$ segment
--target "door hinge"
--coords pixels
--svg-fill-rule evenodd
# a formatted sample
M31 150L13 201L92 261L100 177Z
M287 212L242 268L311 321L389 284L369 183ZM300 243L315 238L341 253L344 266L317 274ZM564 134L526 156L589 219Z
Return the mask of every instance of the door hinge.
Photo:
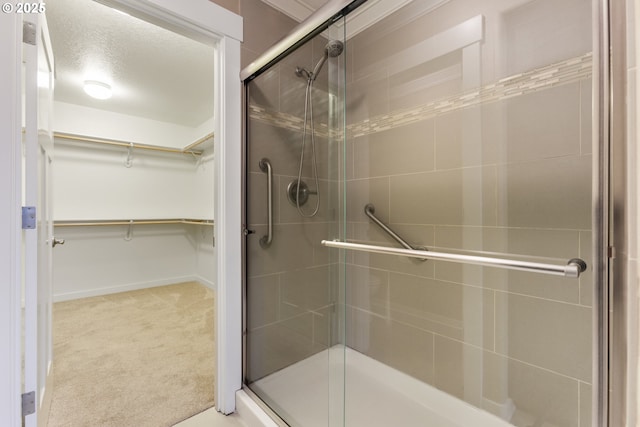
M32 206L23 206L22 209L22 229L36 229L36 207Z
M36 26L35 24L30 22L24 21L23 24L23 42L32 45L36 45Z
M35 413L35 391L33 391L28 393L24 393L21 395L22 399L22 416L24 417Z

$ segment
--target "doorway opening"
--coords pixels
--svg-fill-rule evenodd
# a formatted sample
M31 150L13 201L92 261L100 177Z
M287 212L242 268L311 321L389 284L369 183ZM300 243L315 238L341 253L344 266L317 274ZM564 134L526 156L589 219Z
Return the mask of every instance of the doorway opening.
M102 4L61 0L47 6L47 17L56 64L54 110L53 214L57 246L53 256L53 325L54 383L50 417L52 425L118 423L119 419L140 425L178 422L214 405L215 352L214 331L216 277L214 239L214 107L216 39L192 38ZM91 84L96 91L98 99L90 97Z

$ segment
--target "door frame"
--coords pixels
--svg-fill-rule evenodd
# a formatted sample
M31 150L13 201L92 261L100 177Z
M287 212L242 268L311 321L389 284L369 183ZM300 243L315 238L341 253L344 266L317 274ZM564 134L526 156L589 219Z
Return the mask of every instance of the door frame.
M240 212L241 128L240 44L243 37L243 22L240 16L208 0L192 0L188 2L177 2L170 0L97 0L104 4L128 11L137 16L201 40L217 41L215 52L216 69L214 102L216 114L214 129L216 143L215 170L215 214L216 246L215 254L217 287L216 314L217 363L215 385L217 410L227 414L235 411L235 392L241 388L241 304L240 219L236 212ZM5 78L0 81L0 135L5 143L0 144L0 230L0 311L0 424L13 427L21 425L21 293L23 257L21 243L22 165L21 159L22 87L21 65L22 59L22 15L2 13L0 17L0 59L0 70Z
M173 0L96 0L101 3L118 7L153 23L159 23L198 38L218 41L215 56L214 122L215 158L214 163L215 209L214 218L216 277L216 355L215 404L218 411L228 415L235 411L235 392L241 388L241 297L241 279L240 256L232 256L240 253L241 220L236 213L240 210L241 150L241 83L239 78L241 59L240 43L243 39L243 22L241 17L208 0L192 0L188 2L177 2Z
M22 253L21 238L22 168L21 154L22 102L21 92L22 32L22 16L18 14L4 14L0 14L0 50L0 74L6 78L0 79L0 150L0 241L0 311L0 415L0 424L11 426L21 425L21 319Z

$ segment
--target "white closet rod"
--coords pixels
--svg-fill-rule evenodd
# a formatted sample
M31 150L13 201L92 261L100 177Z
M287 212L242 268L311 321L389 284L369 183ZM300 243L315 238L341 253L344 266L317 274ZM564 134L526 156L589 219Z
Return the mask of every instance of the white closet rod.
M203 151L193 150L192 148L200 144L213 137L213 132L207 135L182 149L178 149L151 145L143 144L131 143L123 141L114 140L64 133L58 132L54 132L54 137L68 140L100 144L116 146L120 146L128 148L141 149L181 154L202 155Z
M102 221L54 221L54 226L59 227L84 226L103 226L126 225L145 225L168 224L182 224L205 225L213 225L215 221L209 220L183 219L164 219L162 220L124 220Z

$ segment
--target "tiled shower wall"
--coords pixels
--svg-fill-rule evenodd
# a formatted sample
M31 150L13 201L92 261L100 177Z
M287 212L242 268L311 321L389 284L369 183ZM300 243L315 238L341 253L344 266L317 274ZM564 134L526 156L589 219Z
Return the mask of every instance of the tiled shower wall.
M350 40L347 46L347 237L352 240L397 245L368 220L362 211L367 203L373 203L380 218L411 243L442 251L481 251L561 264L576 256L591 262L591 1L583 0L492 1L450 0L428 10L426 0L414 2ZM516 425L590 426L591 405L591 275L588 271L580 280L433 261L420 261L378 254L350 253L347 259L347 345L469 402L511 420ZM480 14L483 22L482 41L447 51L427 61L420 62L421 46L441 45L445 33Z
M248 86L250 112L247 128L248 177L247 182L247 223L256 233L247 239L247 316L248 377L250 381L257 380L325 349L335 340L335 330L331 321L335 309L334 304L338 270L335 258L330 261L330 251L320 245L321 240L330 238L338 232L339 192L337 153L327 138L327 74L330 64L326 65L314 86L314 115L317 164L319 188L316 187L312 166L313 151L309 134L306 139L302 178L312 191L319 191L319 195L309 195L309 201L300 207L307 216L313 211L320 196L319 212L311 218L301 217L296 206L287 199L287 186L298 177L301 154L306 80L294 74L297 66L311 70L322 55L326 40L321 38L310 42L252 81ZM272 244L267 248L260 247L259 240L267 231L267 175L258 167L262 158L269 159L273 172L274 227Z

